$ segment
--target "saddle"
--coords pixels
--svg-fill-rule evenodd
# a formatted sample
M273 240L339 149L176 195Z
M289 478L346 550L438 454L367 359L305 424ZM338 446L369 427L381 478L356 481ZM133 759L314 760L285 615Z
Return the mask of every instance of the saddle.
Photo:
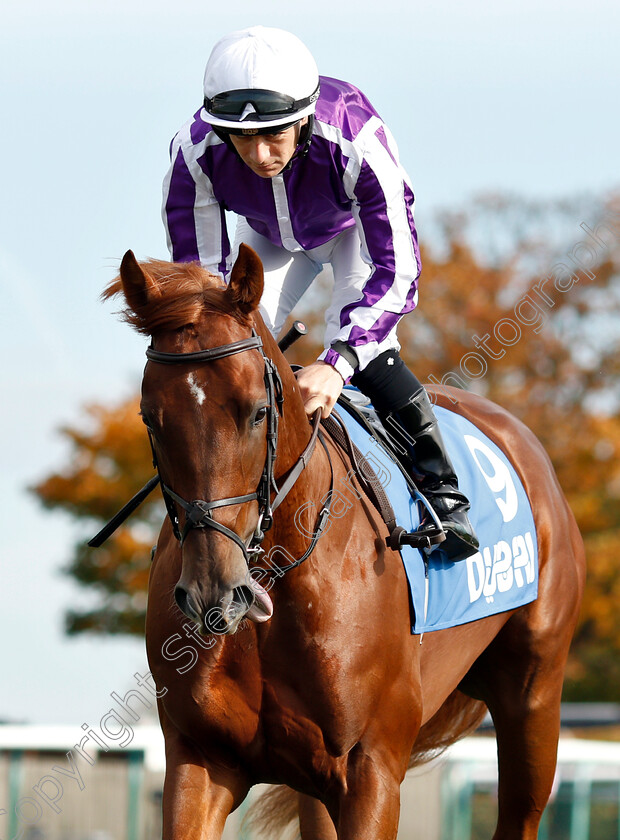
M416 486L409 470L396 449L369 399L356 389L346 387L337 400L337 405L352 416L383 449L403 475L412 497L421 507L420 527L414 532L408 532L401 526L397 525L394 511L379 478L369 462L352 441L346 426L336 410L321 422L324 430L346 454L351 462L357 479L387 526L389 535L386 541L390 548L397 550L403 545L428 550L445 540L445 533L432 507Z

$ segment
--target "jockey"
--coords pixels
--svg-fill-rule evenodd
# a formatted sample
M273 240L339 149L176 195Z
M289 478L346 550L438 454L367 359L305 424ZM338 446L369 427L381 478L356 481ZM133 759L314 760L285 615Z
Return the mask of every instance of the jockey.
M469 502L460 490L425 389L400 359L396 328L402 316L415 308L421 263L413 216L414 198L409 179L400 164L395 141L368 99L350 83L319 75L313 56L296 36L278 29L257 26L228 34L215 45L207 64L204 79L204 105L179 131L171 143L171 165L164 182L163 216L173 261L199 261L211 272L226 277L232 261L224 211L231 211L238 215L235 248L242 242L254 248L263 262L266 283L259 310L269 330L277 336L290 312L326 263L333 268L334 288L331 303L325 314L325 348L316 361L297 372L299 389L309 416L319 407L324 417L330 413L345 383L351 382L368 396L391 432L395 427L406 444L417 483L437 514L448 537L441 545L452 561L477 553L478 543L467 514Z

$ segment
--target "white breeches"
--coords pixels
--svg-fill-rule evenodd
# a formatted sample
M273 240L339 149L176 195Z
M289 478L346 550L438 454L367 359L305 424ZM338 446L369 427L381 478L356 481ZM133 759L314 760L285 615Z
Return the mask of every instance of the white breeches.
M261 259L265 273L265 284L260 306L261 315L273 336L277 337L281 331L285 321L314 280L326 264L332 265L334 286L331 303L325 313L324 347L328 349L341 330L340 316L344 307L362 299L363 288L371 273L371 267L361 258L359 233L355 227L344 231L322 246L306 251L292 252L274 245L266 238L252 229L244 218L238 217L235 240L235 253L242 242L253 248ZM362 370L374 358L388 349L399 349L395 328L379 343L373 342L372 347L356 349Z

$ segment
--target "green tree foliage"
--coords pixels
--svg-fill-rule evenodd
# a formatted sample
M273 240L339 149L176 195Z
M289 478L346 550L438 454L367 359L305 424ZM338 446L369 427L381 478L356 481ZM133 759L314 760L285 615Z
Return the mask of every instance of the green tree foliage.
M567 202L543 203L502 196L487 196L472 203L465 213L441 214L421 239L434 245L423 250L423 270L418 311L402 321L399 333L403 356L423 382L455 384L471 389L503 405L533 429L549 453L582 532L588 555L587 591L569 666L566 699L620 700L620 416L620 329L620 201L612 196L603 201L588 198ZM71 466L41 483L35 491L49 508L62 508L89 524L91 534L153 475L148 446L135 399L115 407L92 406L86 413L90 430L67 428L62 432L72 444ZM149 553L164 512L156 492L104 548L93 551L80 544L66 572L100 595L96 610L67 616L68 631L142 633ZM290 359L305 365L316 357L322 337L323 312L329 299L329 275L321 277L297 314L310 326L310 336L289 350Z

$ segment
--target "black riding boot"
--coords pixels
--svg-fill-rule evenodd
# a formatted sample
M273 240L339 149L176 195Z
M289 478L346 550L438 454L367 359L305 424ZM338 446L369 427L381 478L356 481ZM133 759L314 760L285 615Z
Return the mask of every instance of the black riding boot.
M401 426L409 440L408 452L413 468L414 478L420 491L427 499L440 520L446 534L446 540L439 545L453 562L478 553L479 543L467 514L470 507L469 501L459 489L456 474L445 448L436 418L425 390L421 388L405 405L390 413L387 419L389 433L396 437L396 429Z
M371 399L389 434L409 457L415 482L434 510L446 533L446 540L439 544L453 562L477 553L479 544L467 514L470 507L469 501L459 489L456 474L445 448L435 415L425 390L417 379L405 365L396 350L389 350L381 355L353 377L352 383Z

